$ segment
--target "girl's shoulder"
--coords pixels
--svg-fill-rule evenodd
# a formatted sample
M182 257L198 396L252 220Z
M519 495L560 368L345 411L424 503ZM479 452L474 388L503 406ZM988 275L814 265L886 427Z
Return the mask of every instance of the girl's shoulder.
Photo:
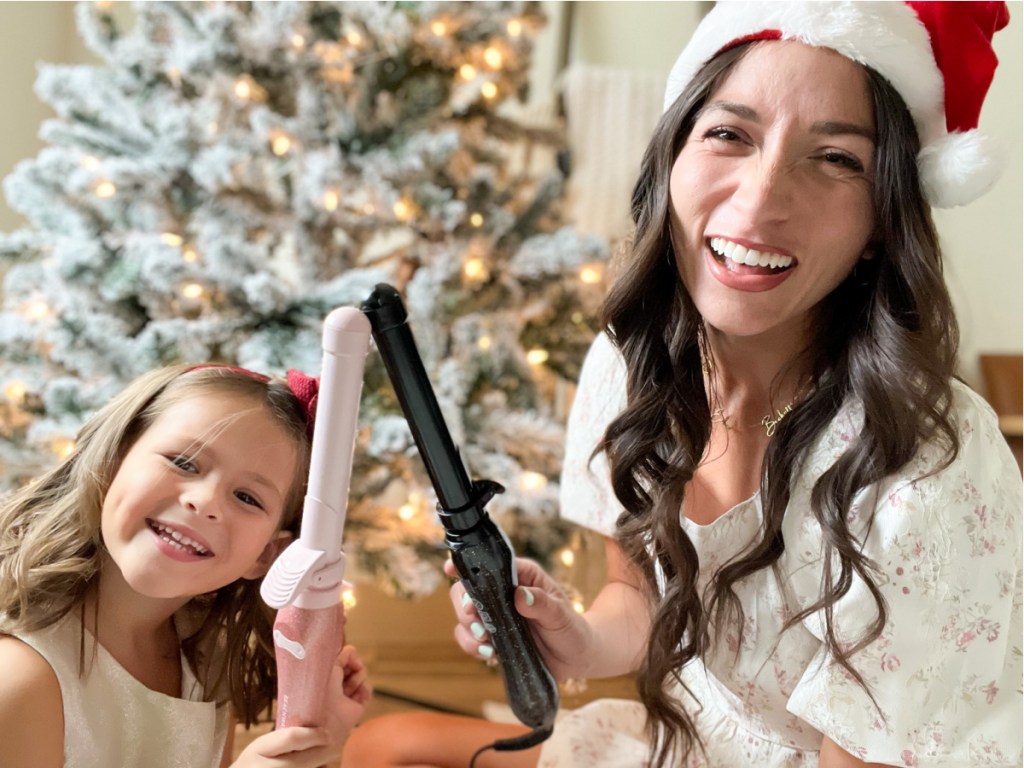
M0 668L5 672L0 678L0 743L4 744L4 765L13 768L17 766L63 766L63 714L61 690L56 674L50 665L35 649L16 637L0 634Z

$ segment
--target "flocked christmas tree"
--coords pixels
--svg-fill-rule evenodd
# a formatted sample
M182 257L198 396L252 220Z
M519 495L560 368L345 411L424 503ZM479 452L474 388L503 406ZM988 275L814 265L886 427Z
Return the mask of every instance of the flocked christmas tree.
M554 519L564 430L564 401L592 333L606 245L561 225L558 205L563 190L558 172L532 172L531 154L557 147L557 135L522 126L509 110L524 93L533 36L541 21L531 3L175 2L137 4L127 24L108 2L78 6L79 31L102 65L41 67L36 91L59 115L41 128L47 148L19 165L3 186L9 202L30 224L0 240L0 254L7 265L0 325L0 470L8 486L23 481L73 448L73 436L85 417L141 372L166 363L219 361L279 375L289 368L319 372L321 320L333 307L358 304L380 280L403 290L414 332L450 427L473 476L494 479L508 488L489 505L522 553L546 559L565 541ZM377 354L370 352L346 529L346 551L359 572L402 594L426 594L438 585L443 552L432 491Z

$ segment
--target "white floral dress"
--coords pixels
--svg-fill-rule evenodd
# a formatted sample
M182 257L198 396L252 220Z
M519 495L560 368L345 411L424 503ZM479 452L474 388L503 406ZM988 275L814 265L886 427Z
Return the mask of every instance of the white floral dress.
M881 637L850 658L879 705L839 666L831 662L823 643L823 618L817 613L780 635L785 620L816 599L821 585L822 534L809 506L813 482L857 436L863 415L857 403L846 404L813 447L793 487L783 529L786 546L776 571L765 569L735 585L745 611L745 635L738 649L736 631L726 633L714 657L689 664L681 674L697 699L688 703L707 751L690 756L686 768L816 768L823 734L863 761L923 768L1022 765L1021 476L987 403L958 382L953 389L962 450L952 466L925 477L941 454L927 445L904 471L858 494L850 520L866 555L879 567L876 580L890 610ZM621 508L611 490L604 455L588 460L607 424L625 405L625 374L621 357L607 338L600 335L587 357L570 422L562 489L562 516L610 536ZM645 766L648 761L642 706L634 702L601 700L563 716L542 753L539 766ZM680 517L699 554L703 583L758 534L763 512L758 494L705 527ZM841 639L857 639L876 616L874 602L861 581L834 606L834 622Z

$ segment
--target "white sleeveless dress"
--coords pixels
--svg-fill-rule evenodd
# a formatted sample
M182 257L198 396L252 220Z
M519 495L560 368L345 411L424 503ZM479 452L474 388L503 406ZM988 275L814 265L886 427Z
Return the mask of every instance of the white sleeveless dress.
M85 656L85 674L79 675L80 643L82 630L79 618L73 612L46 629L16 636L39 653L50 665L59 681L63 703L65 768L217 768L220 764L228 728L228 707L202 701L203 689L186 661L182 656L182 698L176 698L150 690L136 680L86 631Z

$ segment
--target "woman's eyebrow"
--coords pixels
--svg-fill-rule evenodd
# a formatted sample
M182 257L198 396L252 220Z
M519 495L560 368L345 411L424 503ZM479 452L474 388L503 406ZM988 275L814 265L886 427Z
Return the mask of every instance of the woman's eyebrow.
M757 112L749 106L740 103L725 101L713 101L705 104L696 115L697 119L707 112L718 109L731 113L741 118L753 121L757 121L759 117Z
M872 129L859 124L840 121L819 121L811 125L811 132L827 136L848 135L854 135L863 137L873 142L877 139L875 131Z

